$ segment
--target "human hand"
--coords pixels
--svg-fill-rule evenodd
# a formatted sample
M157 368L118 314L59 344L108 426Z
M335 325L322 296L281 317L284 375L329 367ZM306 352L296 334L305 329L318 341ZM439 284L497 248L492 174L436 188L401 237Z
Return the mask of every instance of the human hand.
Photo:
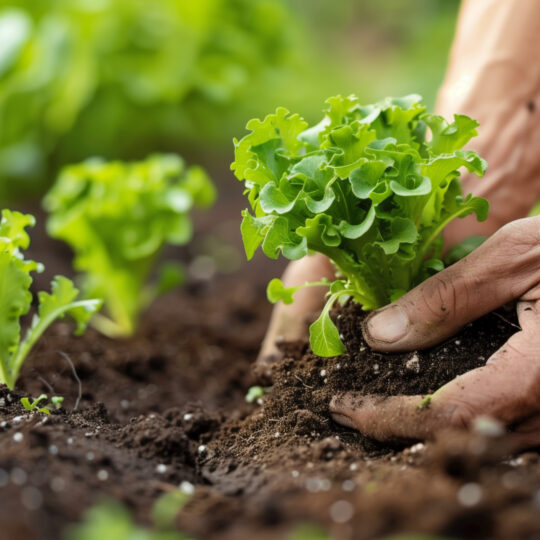
M323 306L326 289L317 287L316 288L299 290L295 295L294 303L289 305L279 303L274 308L268 329L257 360L257 365L264 365L269 364L281 358L282 354L276 343L282 340L293 341L305 337L308 326L310 314L320 310ZM325 278L331 280L335 279L335 269L327 258L319 253L290 263L283 276L282 281L286 288L309 282L315 282Z
M514 299L519 299L517 310L521 330L512 336L505 345L490 357L485 366L470 371L452 380L433 394L429 407L418 408L424 396L393 396L386 398L349 393L342 396L335 396L330 405L330 410L335 421L382 441L429 438L442 428L467 426L479 415L490 415L513 429L513 436L519 446L528 447L540 444L540 216L515 221L505 226L467 257L429 279L392 304L375 312L365 320L363 331L366 341L375 351L394 352L427 348L448 338L469 322Z

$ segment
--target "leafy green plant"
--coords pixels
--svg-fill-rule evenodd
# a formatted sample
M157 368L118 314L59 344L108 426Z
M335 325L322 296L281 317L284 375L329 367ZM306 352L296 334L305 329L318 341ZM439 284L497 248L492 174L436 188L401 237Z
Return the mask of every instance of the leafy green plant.
M187 536L169 528L169 520L165 529L160 529L159 524L155 524L157 530L152 530L141 527L135 523L131 514L121 502L110 499L105 499L86 511L83 522L69 528L65 536L66 540L190 540ZM171 504L170 493L157 500L156 505L161 505L163 500L167 500L167 505ZM179 496L174 507L178 511L183 503ZM165 512L167 519L172 513L171 508L167 508Z
M95 299L77 300L78 291L70 280L62 276L56 276L52 281L50 294L42 291L38 293L39 306L24 337L21 342L21 323L20 318L30 310L32 299L30 288L32 281L31 272L43 270L43 266L31 260L25 260L21 251L28 247L30 240L25 228L35 224L35 217L4 209L0 223L0 381L12 389L24 362L34 344L54 320L70 315L77 323L76 334L82 334L89 319L101 305L101 301Z
M231 166L238 179L245 182L245 189L252 211L244 210L241 231L248 260L252 258L259 245L268 257L277 258L280 253L290 260L300 259L312 251L324 254L335 264L337 279L331 283L324 281L287 288L278 280L272 280L267 288L270 301L293 302L293 293L304 287L317 286L329 287L329 298L320 316L310 327L310 340L313 351L320 356L334 356L344 352L344 346L329 313L335 301L351 298L367 310L376 309L396 299L444 266L442 259L442 230L454 219L475 213L479 220L485 220L488 212L488 201L471 195L463 196L459 179L461 166L482 177L488 164L474 152L460 150L476 133L477 122L463 115L455 115L452 124L438 115L427 113L418 94L399 98L389 98L373 105L361 106L356 96L328 98L324 118L312 128L298 115L281 108L263 120L253 119L246 126L251 132L239 141L235 139L235 160Z
M48 397L46 394L42 394L35 399L30 402L30 400L27 396L20 399L21 403L26 410L31 411L36 411L45 414L50 415L50 408L46 407L38 407L41 402L47 403ZM52 396L50 399L51 406L55 409L59 409L62 405L64 398L61 396Z
M143 161L130 163L105 161L93 159L65 168L44 200L45 207L51 214L47 224L50 235L68 242L75 254L74 265L82 274L82 284L85 297L103 297L107 315L95 314L91 324L108 336L128 336L135 330L139 314L158 296L179 285L183 279L183 270L178 264L167 262L160 267L156 282L148 284L149 277L165 244L182 245L192 237L192 224L187 212L195 206L208 207L213 203L216 193L213 185L202 168L194 166L187 169L179 156L170 154L156 154Z

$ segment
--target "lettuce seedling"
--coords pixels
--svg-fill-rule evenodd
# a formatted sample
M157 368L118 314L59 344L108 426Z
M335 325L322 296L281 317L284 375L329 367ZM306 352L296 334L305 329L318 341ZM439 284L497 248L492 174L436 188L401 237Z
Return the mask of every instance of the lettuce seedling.
M192 236L192 224L187 212L195 206L208 207L214 202L216 193L213 185L204 171L198 167L186 168L182 159L175 155L153 155L143 161L130 163L104 161L95 159L65 168L44 201L45 208L51 213L48 223L48 231L54 237L66 241L75 253L74 267L82 273L81 281L85 297L103 297L107 315L98 314L91 320L94 326L107 336L128 336L135 330L140 313L159 295L179 285L183 279L183 267L174 263L165 263L159 269L156 282L148 284L149 278L165 244L184 245Z
M42 394L31 402L28 397L24 397L20 399L21 403L26 410L31 411L36 411L48 415L50 414L50 408L46 407L39 407L39 404L42 402L47 405L48 397L46 394ZM50 399L50 405L55 409L59 409L62 405L65 397L59 396L52 396Z
M452 124L438 115L427 113L418 94L399 98L388 98L374 105L361 106L355 96L329 98L323 119L312 127L298 115L281 108L263 120L253 119L246 126L251 132L235 144L235 160L231 166L238 179L244 182L251 210L244 210L241 231L247 256L250 260L259 246L268 257L277 258L280 253L290 260L300 259L313 251L327 256L336 266L336 279L332 284L322 282L287 288L277 279L269 283L268 296L271 301L292 302L294 292L306 286L329 286L329 298L320 316L309 329L312 351L321 356L334 356L344 352L344 347L330 315L332 305L349 297L362 305L365 310L375 309L395 300L429 276L442 269L442 230L454 219L475 213L479 220L487 219L488 201L471 195L463 196L459 169L463 167L479 176L484 174L488 164L474 152L460 150L476 133L477 122L463 115L455 115Z
M29 236L24 228L34 225L35 221L33 216L3 209L0 224L0 381L12 389L23 363L34 344L52 322L68 314L77 322L76 334L81 334L90 318L101 305L101 301L95 299L77 300L78 291L70 280L62 276L57 276L52 280L51 293L39 292L37 312L34 316L22 342L20 318L29 311L32 301L30 287L32 280L30 273L34 271L41 271L44 267L35 261L25 260L21 251L29 246Z

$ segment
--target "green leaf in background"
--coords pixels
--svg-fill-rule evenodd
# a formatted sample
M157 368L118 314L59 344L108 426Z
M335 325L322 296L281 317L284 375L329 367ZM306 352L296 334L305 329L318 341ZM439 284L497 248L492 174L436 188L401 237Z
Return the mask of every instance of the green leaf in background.
M135 330L140 313L160 294L167 292L183 281L183 271L177 266L163 265L155 284L147 283L165 244L180 245L189 241L192 235L192 224L188 213L197 206L206 208L215 201L216 190L206 173L199 167L187 168L180 156L169 154L155 154L140 162L125 163L117 161L109 162L95 159L65 168L44 200L44 205L50 216L47 225L50 235L68 243L75 254L74 267L82 273L83 295L103 298L107 314L96 315L91 322L101 331L110 336L128 336Z

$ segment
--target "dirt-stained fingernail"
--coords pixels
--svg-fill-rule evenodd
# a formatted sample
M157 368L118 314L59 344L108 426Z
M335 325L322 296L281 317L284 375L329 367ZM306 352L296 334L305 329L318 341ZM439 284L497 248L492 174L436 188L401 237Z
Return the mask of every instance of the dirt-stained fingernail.
M364 330L368 335L367 337L377 341L388 343L393 343L401 339L406 336L409 330L409 321L407 316L401 307L396 305L385 309L377 313L368 319Z

